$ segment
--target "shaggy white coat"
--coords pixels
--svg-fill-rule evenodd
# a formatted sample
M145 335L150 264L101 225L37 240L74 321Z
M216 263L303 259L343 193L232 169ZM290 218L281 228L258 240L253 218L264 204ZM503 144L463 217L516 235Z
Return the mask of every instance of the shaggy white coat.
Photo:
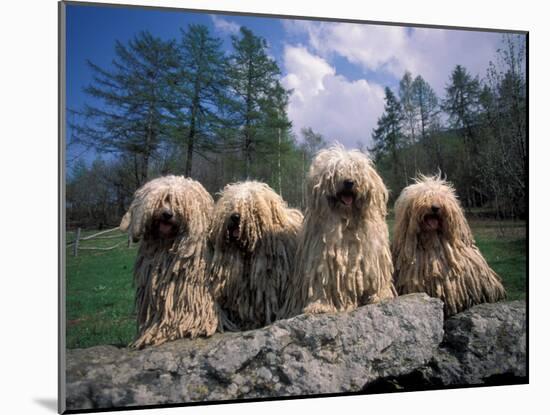
M353 310L358 306L394 297L395 291L392 282L393 270L390 251L388 231L385 219L388 191L366 155L356 150L348 151L338 145L319 152L313 160L307 179L307 202L303 228L299 238L295 268L287 300L281 315L287 317L303 312L316 313ZM353 181L353 200L343 194L344 184L348 180Z
M218 325L218 314L212 298L209 282L206 276L206 239L213 206L213 199L199 182L179 176L167 176L152 180L137 190L128 212L124 216L120 225L120 229L127 232L134 241L141 241L134 268L135 298L138 332L132 346L139 348L149 345L156 345L183 337L209 336L215 332ZM172 222L177 225L177 234L172 238L160 238L158 227L160 215L167 209L173 212Z
M505 290L498 275L489 267L476 245L469 226L459 202L451 185L437 176L430 177L420 176L415 183L404 189L395 204L395 223L392 250L395 269L395 285L399 294L418 292L425 292L434 297L440 298L445 304L445 315L450 316L476 304L487 302L494 302L505 298ZM439 209L435 215L432 209L433 205Z
M210 273L214 287L214 297L223 312L225 328L241 330L257 328L271 323L276 319L287 292L296 249L296 236L302 222L302 214L297 210L289 208L284 200L266 184L254 180L227 185L223 190L215 205L211 230L209 234L209 244L211 248ZM240 217L239 227L235 227L230 217L237 213Z

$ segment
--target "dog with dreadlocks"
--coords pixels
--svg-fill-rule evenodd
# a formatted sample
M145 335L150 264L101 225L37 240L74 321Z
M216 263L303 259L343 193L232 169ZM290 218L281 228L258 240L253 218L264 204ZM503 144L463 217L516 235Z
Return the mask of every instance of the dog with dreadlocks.
M285 298L294 261L297 234L302 222L302 214L297 210L289 208L284 200L265 183L254 181L245 181L225 186L215 205L209 237L211 256L209 267L214 289L214 297L221 310L224 327L230 330L246 330L262 327L275 321Z
M504 288L499 277L489 266L476 245L469 226L454 190L450 183L437 176L424 176L420 175L413 184L404 189L395 203L395 222L392 249L395 272L394 281L399 294L418 292L424 292L433 297L440 298L444 303L444 312L447 317L480 303L500 301L506 297Z
M288 317L301 313L320 313L353 310L359 306L395 297L396 293L392 283L393 270L390 250L388 229L386 223L388 191L367 155L357 150L348 151L340 144L318 152L312 163L307 179L307 199L304 223L299 239L295 267L282 316Z
M183 337L209 336L215 332L218 326L218 313L211 294L211 289L206 274L206 239L213 207L213 199L199 182L180 176L167 176L151 180L136 191L132 202L120 225L120 230L127 231L134 242L140 241L139 249L134 268L134 281L136 289L135 300L138 332L132 346L138 348L150 345L156 345Z

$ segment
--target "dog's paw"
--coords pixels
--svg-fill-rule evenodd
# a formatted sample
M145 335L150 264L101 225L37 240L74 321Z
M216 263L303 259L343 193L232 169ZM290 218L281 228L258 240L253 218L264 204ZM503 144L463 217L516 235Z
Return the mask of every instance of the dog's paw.
M368 296L366 300L365 304L375 304L381 301L381 297L379 295L375 294Z
M303 312L306 314L318 314L335 312L336 311L335 307L328 304L317 301L315 302L310 304L304 308Z

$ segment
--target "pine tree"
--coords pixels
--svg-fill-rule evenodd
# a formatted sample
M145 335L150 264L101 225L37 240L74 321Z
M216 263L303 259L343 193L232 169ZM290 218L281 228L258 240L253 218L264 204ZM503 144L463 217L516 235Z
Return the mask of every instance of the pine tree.
M437 138L435 134L441 128L439 116L440 109L437 96L429 84L419 74L414 80L411 88L412 102L418 114L419 128L419 137L421 142L427 149L433 160L435 160L437 167L440 171L444 171L441 143Z
M417 108L419 119L419 130L420 136L424 141L428 136L429 132L438 119L439 109L438 99L434 91L428 83L419 74L414 80L412 84L412 102L415 108Z
M479 104L480 84L478 79L471 76L462 65L457 65L451 75L450 82L446 87L446 98L443 104L444 110L448 113L450 126L461 130L463 135L466 147L473 151L477 151L474 129L480 109Z
M463 139L464 156L461 158L462 164L462 168L461 173L465 191L464 198L466 203L466 207L473 207L476 203L475 196L480 193L474 189L479 189L479 162L478 158L479 154L478 137L475 130L479 121L480 109L479 101L480 89L480 84L477 77L472 77L462 65L457 65L450 77L450 83L446 87L446 97L443 103L443 108L449 115L449 126L459 130Z
M398 149L401 145L403 140L403 135L401 127L403 118L402 113L402 109L400 103L390 88L385 87L385 105L383 115L378 119L376 129L374 129L372 136L374 142L374 146L371 150L374 154L376 159L384 155L389 155L395 164L398 164Z
M167 112L169 99L166 88L168 76L174 64L175 49L173 42L166 42L146 32L141 32L125 45L117 41L115 47L115 57L112 63L112 68L106 69L87 61L94 74L92 84L85 89L86 94L95 101L93 105L86 105L79 115L84 116L85 122L77 125L72 125L76 140L82 144L94 146L99 152L107 152L123 155L131 155L135 160L134 172L138 186L147 180L150 161L157 151L167 132Z
M404 137L402 130L403 114L400 103L390 88L385 87L385 105L384 112L378 120L377 125L373 132L372 136L374 143L373 148L369 149L374 154L375 160L379 160L383 157L388 159L392 165L393 179L398 182L400 174L400 169L403 163L399 155L399 150L403 143ZM405 185L407 180L407 175L405 171Z
M414 99L414 82L410 72L406 71L399 84L399 98L401 107L403 124L403 132L407 139L408 145L412 150L413 162L413 171L418 171L418 150L416 144L418 140L419 120L420 115L418 106ZM408 165L406 156L404 157L405 171L408 171L407 165Z
M226 59L221 49L222 41L211 36L206 26L191 24L186 31L181 31L181 40L179 45L178 66L171 79L173 91L173 101L171 111L177 139L186 149L186 156L184 172L186 176L192 176L193 158L195 153L202 155L214 148L215 142L215 131L222 123L220 107L225 103L224 91L227 84L226 73Z
M257 155L260 156L261 161L266 160L273 159L273 155L276 155L276 164L272 170L274 174L274 187L282 196L282 190L283 160L287 154L291 150L290 141L291 123L287 115L286 110L288 103L288 92L277 82L272 89L271 93L260 100L260 107L263 117L262 126L258 133L257 141Z
M248 177L252 171L253 154L258 150L258 138L262 127L266 119L265 115L266 107L272 104L270 97L277 93L281 89L279 81L280 71L275 61L267 55L267 43L263 38L255 36L249 29L241 27L239 36L232 36L232 42L234 51L230 57L230 63L228 71L228 76L234 100L233 110L234 118L239 127L240 142L239 147L243 154L245 163L244 176Z
M417 104L414 100L414 84L411 73L407 71L404 75L399 84L399 97L403 118L403 129L409 140L409 144L415 144L417 137L417 127L419 120L418 108Z

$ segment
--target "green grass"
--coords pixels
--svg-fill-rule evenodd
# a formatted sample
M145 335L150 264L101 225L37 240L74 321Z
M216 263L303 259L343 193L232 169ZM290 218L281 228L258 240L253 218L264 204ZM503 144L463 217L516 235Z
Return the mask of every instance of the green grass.
M136 330L133 303L134 290L132 283L133 265L137 250L135 246L127 248L124 235L119 233L120 239L112 239L85 241L81 246L111 246L118 242L122 242L120 246L111 251L80 251L77 257L73 257L71 248L67 248L67 348L79 348L102 344L126 345L132 340ZM469 220L479 248L491 266L502 278L510 300L525 299L526 271L526 246L525 223L511 221ZM67 241L73 240L75 235L67 233ZM390 219L389 224L391 232L394 223ZM87 231L84 235L92 233Z
M507 300L514 300L525 299L526 293L526 277L527 256L526 247L526 230L524 222L517 222L509 221L502 223L495 221L471 221L471 225L477 245L489 264L502 279L507 292Z
M125 242L125 235L120 234L120 238L113 239L82 241L82 246L106 247L122 242L120 246L111 251L80 251L77 257L73 256L71 246L67 250L67 348L74 348L88 347L99 344L107 344L126 345L132 340L136 329L135 316L133 312L133 298L134 292L132 282L133 265L136 254L136 247L128 248ZM75 236L67 235L67 241L73 240Z

